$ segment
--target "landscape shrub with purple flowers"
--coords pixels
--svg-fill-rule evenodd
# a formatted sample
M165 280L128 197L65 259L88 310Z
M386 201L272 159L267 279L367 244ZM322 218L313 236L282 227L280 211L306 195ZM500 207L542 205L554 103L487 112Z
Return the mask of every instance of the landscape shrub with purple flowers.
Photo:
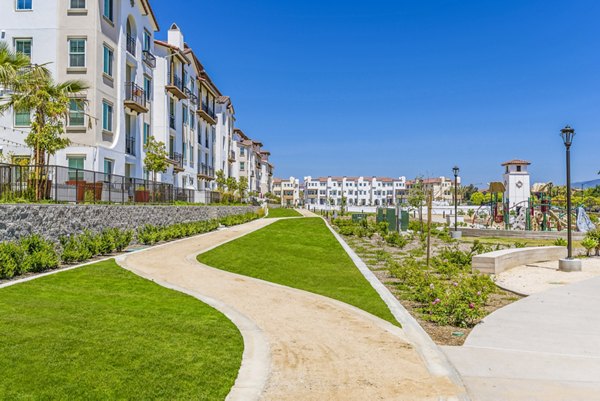
M443 325L451 325L461 327L471 327L486 315L485 307L488 297L497 289L489 276L471 271L471 262L473 255L490 251L476 241L470 251L462 251L456 247L448 247L442 250L437 256L433 257L428 269L425 261L411 257L407 257L400 262L392 260L387 262L387 266L392 276L399 280L398 287L404 297L419 304L417 310L422 318Z

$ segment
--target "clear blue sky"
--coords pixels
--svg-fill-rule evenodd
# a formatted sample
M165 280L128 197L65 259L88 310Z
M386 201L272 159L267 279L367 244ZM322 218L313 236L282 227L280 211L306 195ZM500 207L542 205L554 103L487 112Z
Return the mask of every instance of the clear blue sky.
M533 181L564 182L564 148L558 132L567 122L577 130L573 153L573 175L575 180L596 179L600 164L600 1L594 0L411 0L302 0L230 0L226 1L188 0L151 0L162 28L157 37L164 38L171 22L176 22L223 93L233 98L239 128L260 141L272 152L277 176L334 175L438 176L451 174L451 166L459 164L464 181L477 184L501 179L501 162L515 158L530 159Z

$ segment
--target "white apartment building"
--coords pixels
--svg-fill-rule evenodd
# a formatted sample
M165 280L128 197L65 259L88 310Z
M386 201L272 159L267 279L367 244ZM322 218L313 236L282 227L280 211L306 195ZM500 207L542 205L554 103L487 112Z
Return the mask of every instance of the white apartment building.
M304 202L308 205L318 205L323 206L327 205L336 206L341 206L343 198L345 198L347 206L370 206L393 205L401 202L403 194L406 189L406 181L405 177L400 177L396 179L385 177L325 177L313 178L309 176L304 178Z
M236 162L232 169L232 176L237 178L244 177L248 178L248 191L260 197L273 192L273 175L274 167L269 160L270 152L262 150L262 143L251 139L241 130L236 128L233 135L234 151Z
M185 43L183 34L177 25L173 24L169 30L167 42L156 39L157 65L153 96L156 110L153 122L154 138L166 144L170 166L166 172L160 175L161 182L175 183L175 187L197 191L197 201L203 201L207 192L214 190L216 159L215 153L217 139L216 128L217 123L216 100L220 94L191 48Z
M85 108L78 107L79 102L73 102L65 132L72 142L71 146L58 152L52 163L77 168L141 178L143 171L143 153L141 137L151 123L153 110L150 95L155 66L154 49L154 34L159 28L148 0L127 1L123 0L5 0L0 5L0 40L7 42L14 50L29 55L33 64L46 64L58 82L75 79L85 81L90 87L84 95L86 102ZM29 129L31 116L28 111L13 112L0 116L0 144L4 155L12 154L15 158L31 155L31 150L22 144Z
M450 204L454 201L454 178L439 177L437 178L425 178L417 180L411 180L406 183L406 196L417 182L419 182L425 192L431 192L433 196L433 201L441 203ZM457 176L457 182L460 187L461 178Z
M301 201L300 190L300 183L298 178L291 177L287 180L276 178L273 179L273 192L272 192L275 196L280 197L282 206L291 206L295 207L299 206Z
M216 113L217 119L216 130L215 153L214 151L215 161L215 170L223 170L225 177L233 177L233 164L236 163L236 153L233 144L233 139L235 123L235 110L229 96L218 96L216 103Z

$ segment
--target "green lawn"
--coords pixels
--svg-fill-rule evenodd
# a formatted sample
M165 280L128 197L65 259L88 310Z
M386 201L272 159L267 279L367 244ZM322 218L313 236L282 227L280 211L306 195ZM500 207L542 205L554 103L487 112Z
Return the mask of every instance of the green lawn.
M0 289L0 398L13 400L68 399L104 400L108 399L171 400L223 400L232 387L241 363L243 340L237 328L221 313L194 298L162 287L122 269L111 260Z
M353 305L393 323L398 324L382 299L363 276L320 218L304 218L278 221L264 228L198 256L199 261L208 265L225 270L324 295Z
M294 217L300 217L301 215L300 213L293 209L285 208L269 208L269 211L268 218Z

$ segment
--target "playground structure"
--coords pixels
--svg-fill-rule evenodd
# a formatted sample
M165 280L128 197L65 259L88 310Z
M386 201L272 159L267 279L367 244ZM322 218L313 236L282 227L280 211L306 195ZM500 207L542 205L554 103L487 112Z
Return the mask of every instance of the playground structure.
M504 184L500 182L491 182L489 192L492 200L480 206L473 215L471 221L473 227L480 228L535 231L561 231L567 229L567 214L566 209L552 204L552 198L549 190L551 184L535 186L529 199L516 203L511 208L509 199L500 195L506 193ZM583 207L579 205L573 214L572 229L576 231L586 232L595 228Z

